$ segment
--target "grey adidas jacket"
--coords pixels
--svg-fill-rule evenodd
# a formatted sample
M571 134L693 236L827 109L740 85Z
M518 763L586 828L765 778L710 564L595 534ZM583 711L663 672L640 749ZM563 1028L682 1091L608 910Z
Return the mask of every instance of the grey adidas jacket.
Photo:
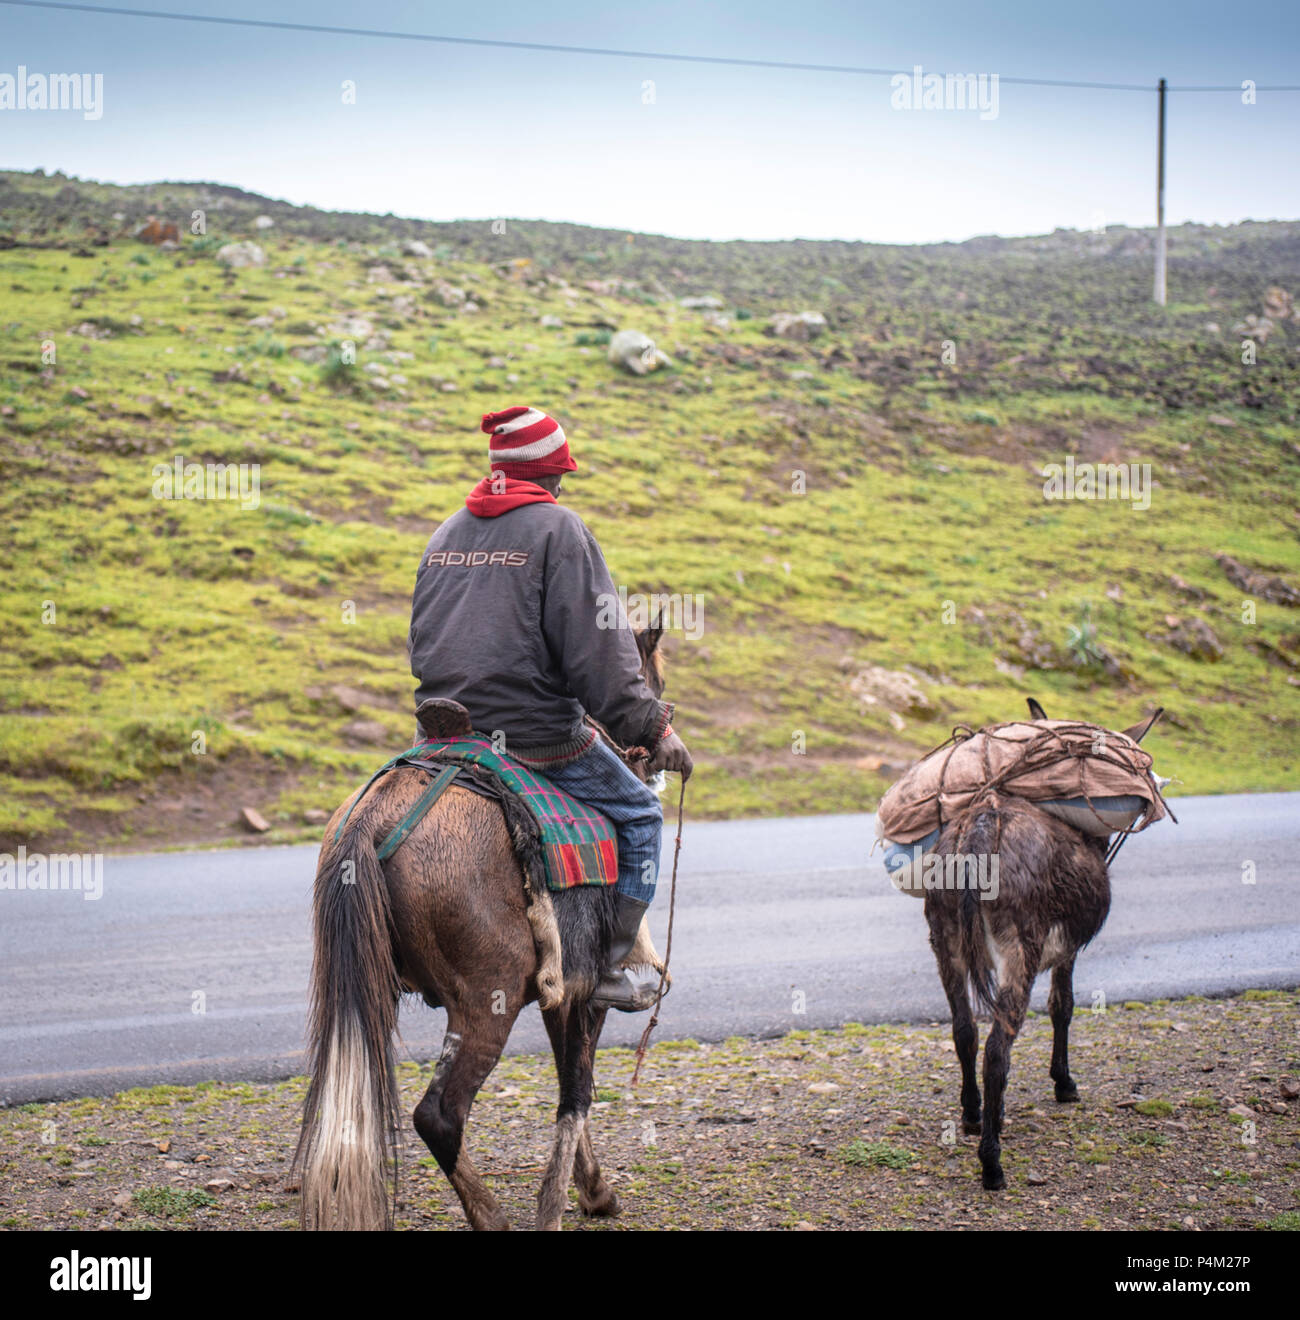
M623 745L655 748L668 725L673 707L654 698L640 673L640 655L598 544L579 516L556 503L532 503L486 519L462 509L437 528L420 562L413 595L409 648L418 704L431 697L451 698L467 707L476 731L504 733L508 749L532 750L535 759L566 761L591 742L582 720L587 711Z

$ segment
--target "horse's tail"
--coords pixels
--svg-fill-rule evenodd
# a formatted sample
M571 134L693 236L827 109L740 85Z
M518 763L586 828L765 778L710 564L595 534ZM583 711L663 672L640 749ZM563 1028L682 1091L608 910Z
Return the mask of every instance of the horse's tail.
M312 1074L295 1161L300 1177L303 1228L372 1230L392 1227L392 1207L386 1184L391 1159L396 1179L396 1136L398 1129L398 1095L392 1042L401 990L392 952L389 892L363 812L355 812L337 842L327 839L317 871L313 904L314 948L309 1029Z

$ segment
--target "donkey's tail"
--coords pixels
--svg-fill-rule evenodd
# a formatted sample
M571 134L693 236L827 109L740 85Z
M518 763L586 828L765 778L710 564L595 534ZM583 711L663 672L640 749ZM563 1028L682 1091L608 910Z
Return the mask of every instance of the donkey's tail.
M979 1006L995 1016L998 991L998 977L989 946L991 938L978 892L968 887L957 894L960 947L970 983Z
M328 838L318 866L313 902L314 948L309 1029L311 1078L295 1160L300 1175L302 1227L320 1230L391 1228L392 1207L387 1187L390 1161L395 1165L398 1101L393 1046L400 986L393 960L388 889L363 812L355 812L337 842Z
M960 951L978 1006L997 1016L998 975L992 948L993 936L986 918L987 905L978 887L967 884L950 895L956 901ZM998 826L995 810L974 808L957 822L953 847L960 854L984 852L989 855L996 850Z

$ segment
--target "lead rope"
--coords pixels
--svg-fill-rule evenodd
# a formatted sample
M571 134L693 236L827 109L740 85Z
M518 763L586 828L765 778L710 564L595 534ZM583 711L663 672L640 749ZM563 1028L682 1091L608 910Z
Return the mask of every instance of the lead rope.
M634 1070L631 1081L633 1087L638 1086L640 1069L645 1057L650 1037L659 1021L658 1012L665 989L672 948L679 857L682 845L682 841L686 777L682 776L671 880L669 916L665 951L659 984L650 1019L641 1037L636 1050Z

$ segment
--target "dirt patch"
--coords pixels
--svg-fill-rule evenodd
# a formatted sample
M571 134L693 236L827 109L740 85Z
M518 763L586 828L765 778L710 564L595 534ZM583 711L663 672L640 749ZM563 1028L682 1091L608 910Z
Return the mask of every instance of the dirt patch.
M1013 1052L1002 1149L1009 1187L1000 1194L980 1190L974 1138L959 1135L957 1067L947 1025L846 1027L760 1041L664 1042L652 1048L638 1089L630 1088L631 1052L601 1051L592 1132L604 1170L623 1202L621 1219L583 1221L572 1203L567 1226L595 1228L1105 1228L1300 1228L1300 1101L1287 1098L1300 1067L1295 1025L1300 991L1269 991L1229 998L1118 1006L1076 1015L1071 1054L1082 1103L1057 1106L1048 1077L1051 1022L1032 1016ZM304 1085L299 1079L277 1084L216 1084L156 1088L0 1112L0 1225L8 1228L295 1228L298 1202L287 1173ZM466 1145L516 1227L529 1225L548 1147L556 1088L550 1059L522 1056L505 1059L489 1079L473 1112ZM402 1228L465 1228L451 1188L407 1125L397 1215ZM403 1108L409 1115L428 1077L428 1067L408 1062L401 1071Z

